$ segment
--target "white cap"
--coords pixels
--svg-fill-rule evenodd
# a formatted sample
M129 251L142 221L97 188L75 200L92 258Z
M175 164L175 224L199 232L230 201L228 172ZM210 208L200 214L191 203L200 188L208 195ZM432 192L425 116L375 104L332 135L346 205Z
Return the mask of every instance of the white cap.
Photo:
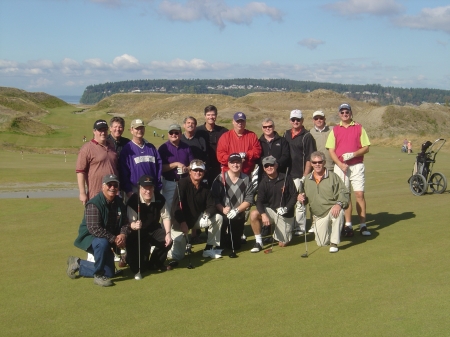
M296 110L292 110L290 114L290 118L297 118L301 119L303 118L302 111L297 109Z
M324 111L317 110L319 111L315 111L313 114L313 118L316 116L320 116L325 117L324 113L322 112Z
M190 168L191 170L198 169L202 169L204 172L206 168L205 167L204 163L200 164L198 163L200 162L193 162L192 164L191 162Z

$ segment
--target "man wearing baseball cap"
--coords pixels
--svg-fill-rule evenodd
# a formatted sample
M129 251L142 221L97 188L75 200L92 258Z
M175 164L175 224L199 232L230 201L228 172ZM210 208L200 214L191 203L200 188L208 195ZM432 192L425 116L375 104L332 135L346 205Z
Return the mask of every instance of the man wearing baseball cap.
M130 131L132 135L132 140L123 147L119 160L120 164L120 176L122 183L122 189L127 195L127 197L131 197L132 194L138 192L138 181L143 175L147 175L153 177L155 184L155 188L158 192L162 190L161 173L162 175L162 161L159 154L155 146L144 138L145 132L145 125L142 119L133 119L130 125Z
M303 125L304 119L303 114L301 110L296 109L291 111L290 116L291 129L285 131L285 137L289 144L292 165L290 174L292 177L299 193L302 192L302 188L304 181L304 177L310 173L312 168L310 161L310 156L312 152L316 151L316 146L315 141L310 132L305 129ZM294 235L301 235L306 229L306 218L305 209L302 203L298 200L296 208L296 219L294 229Z
M125 248L128 220L126 214L126 208L118 194L119 188L119 180L117 176L111 173L104 176L102 179L101 191L86 203L83 220L79 227L79 233L73 245L94 255L95 262L85 261L71 255L67 261L67 274L72 280L77 277L75 273L78 271L80 276L89 277L94 277L94 284L101 286L112 286L113 282L109 279L114 276L115 271L114 256L111 248Z
M352 120L352 110L350 104L344 103L339 106L339 116L341 120L340 124L334 127L330 133L327 140L326 145L335 164L334 171L343 181L346 187L350 190L350 183L355 194L357 211L360 219L360 224L359 228L361 235L366 236L372 235L367 229L366 220L366 204L364 195L365 179L364 155L369 152L370 141L366 132L362 125ZM345 218L344 235L349 237L353 236L353 230L351 221L352 207L351 199L349 202L349 206L345 211Z
M256 210L251 211L250 217L252 229L255 236L255 244L251 251L252 253L256 253L262 250L263 246L261 234L262 226L267 227L274 224L274 228L273 238L279 241L279 246L284 247L291 241L294 221L294 211L297 200L297 190L292 179L284 173L279 173L277 160L272 156L263 157L262 163L265 174L258 187L258 197L256 203Z
M140 177L138 184L138 192L133 194L129 199L127 203L127 213L129 224L129 234L127 237L127 252L126 261L134 274L148 270L158 270L162 271L171 270L173 267L164 265L168 252L172 246L172 241L170 232L171 228L170 216L165 206L165 199L160 192L155 189L156 179L148 175L144 175ZM138 240L139 236L141 252L138 251L139 247ZM163 227L160 223L160 217L163 221ZM139 253L141 264L139 267ZM150 255L152 245L154 248Z
M85 205L87 201L97 195L102 190L102 178L107 174L112 173L118 175L118 158L113 144L107 141L108 131L108 124L104 119L98 119L93 126L93 132L94 136L92 140L84 144L79 151L76 164L77 181L79 190L79 200Z
M202 257L216 258L220 258L222 250L214 249L220 245L220 232L222 224L222 218L219 214L215 206L215 202L207 183L203 181L205 176L205 162L195 159L189 164L189 176L181 179L177 183L178 185L173 198L171 210L171 216L173 225L172 232L172 236L174 243L171 253L172 259L179 260L184 257L186 248L186 239L189 234L190 229L193 235L197 229L206 228L208 232L206 248L205 246Z
M233 129L225 133L220 137L217 149L217 158L225 171L228 170L228 160L231 153L239 153L243 159L242 170L244 174L250 175L254 169L261 155L261 147L258 138L255 133L246 129L246 115L242 112L236 112L233 117Z

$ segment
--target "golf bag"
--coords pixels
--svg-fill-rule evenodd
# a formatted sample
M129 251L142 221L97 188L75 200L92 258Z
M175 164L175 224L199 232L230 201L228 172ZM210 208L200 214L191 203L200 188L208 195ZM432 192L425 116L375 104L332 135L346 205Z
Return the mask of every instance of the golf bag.
M428 148L432 145L432 142L428 141L424 142L421 147L421 151L416 157L416 161L414 164L413 171L413 175L417 174L421 174L423 176L427 179L429 173L430 163L434 162L433 161L431 157L431 153L427 152Z

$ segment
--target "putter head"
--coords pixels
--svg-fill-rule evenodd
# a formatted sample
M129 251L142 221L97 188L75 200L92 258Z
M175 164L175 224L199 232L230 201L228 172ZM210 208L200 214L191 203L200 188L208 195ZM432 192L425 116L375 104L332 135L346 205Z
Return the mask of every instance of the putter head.
M193 269L196 267L192 266L192 264L189 264L187 267L187 269Z
M228 255L230 256L228 257L233 258L237 258L238 257L236 253L234 251Z
M135 280L141 280L142 278L141 274L139 271L135 276Z
M302 254L301 257L304 258L308 258L308 254L306 253L304 254Z
M271 248L264 250L264 253L267 254L274 252L273 251L273 249Z

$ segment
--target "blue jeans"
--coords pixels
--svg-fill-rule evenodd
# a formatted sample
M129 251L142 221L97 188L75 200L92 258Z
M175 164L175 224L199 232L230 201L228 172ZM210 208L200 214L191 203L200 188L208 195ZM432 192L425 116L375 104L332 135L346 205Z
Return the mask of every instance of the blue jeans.
M111 249L111 245L106 238L94 238L91 245L87 251L94 255L95 263L88 261L80 259L80 264L79 275L85 277L94 277L94 275L103 275L110 278L114 276L115 272L114 255Z

